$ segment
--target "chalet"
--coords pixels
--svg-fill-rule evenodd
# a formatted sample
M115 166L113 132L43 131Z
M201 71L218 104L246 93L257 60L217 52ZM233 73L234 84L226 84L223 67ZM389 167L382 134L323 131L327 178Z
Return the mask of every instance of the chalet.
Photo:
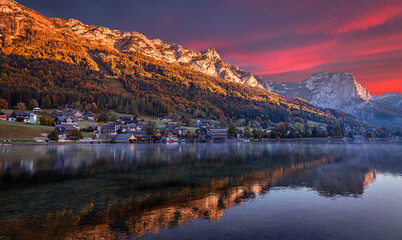
M160 133L153 135L146 135L138 136L140 135L135 135L135 133L133 134L137 137L137 141L139 142L148 143L161 143L166 141L166 140L163 135L159 134Z
M17 121L17 118L11 115L9 116L7 116L7 120L13 122Z
M89 128L93 131L96 132L101 132L101 126L97 125L92 125L87 128Z
M42 113L43 112L42 108L38 107L35 107L33 110L34 113Z
M138 121L133 118L135 117L131 116L122 116L118 118L117 121L117 122L121 123L130 124L138 123Z
M166 141L171 142L179 141L178 140L178 135L179 135L177 130L175 129L168 129L166 132Z
M75 114L73 112L69 111L63 111L61 114L62 117L71 117L71 118L75 117Z
M200 128L195 131L195 132L197 135L197 140L200 142L207 142L211 141L211 137L207 128Z
M119 128L121 131L121 132L125 133L123 132L131 132L136 131L138 130L136 125L120 125Z
M75 116L73 117L80 118L82 117L82 112L80 110L76 109L69 109L69 113L70 112Z
M70 112L63 112L58 110L54 112L50 115L53 118L59 117L63 117L68 118L68 117L75 118L75 117L74 113Z
M78 121L76 118L72 117L65 117L59 116L55 118L55 119L56 124L66 124L75 125L79 122Z
M137 139L133 133L124 133L122 134L117 134L113 137L111 141L115 143L133 143L137 141Z
M154 143L161 143L166 141L165 137L162 135L158 133L159 134L155 134L150 140Z
M188 129L186 128L181 128L181 127L176 130L178 130L178 134L182 136L184 136L188 134Z
M209 128L210 135L213 140L223 139L227 139L228 134L227 129L223 128Z
M198 141L203 142L208 142L212 140L220 140L227 139L227 129L223 128L199 128L201 129L197 129L195 133L196 133L198 137Z
M111 124L107 125L104 125L101 129L101 133L104 134L113 134L111 135L117 134L117 125Z
M146 131L133 131L133 134L137 137L144 137L142 136L146 135Z
M32 112L26 111L13 111L12 114L12 116L16 118L16 121L28 123L30 123L30 119L31 115ZM34 114L35 116L37 115L35 114Z
M87 120L91 121L95 121L95 114L91 112L85 112L83 115L84 119Z
M56 131L58 132L59 140L64 141L64 140L68 140L68 137L71 133L74 128L75 130L75 127L73 125L69 124L61 124L56 127Z
M150 143L151 142L151 138L155 137L153 136L155 135L145 135L138 137L138 140L142 142Z
M134 131L141 131L145 129L146 127L146 125L132 125L132 128L134 128L133 132Z
M193 124L194 127L206 127L208 126L208 122L205 120L201 119L199 120L198 120L195 122Z

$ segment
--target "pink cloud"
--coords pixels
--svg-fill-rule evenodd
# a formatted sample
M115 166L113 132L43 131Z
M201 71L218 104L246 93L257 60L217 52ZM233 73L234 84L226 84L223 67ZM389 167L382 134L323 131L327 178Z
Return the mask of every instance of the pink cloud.
M372 12L359 17L359 19L353 21L337 29L336 33L343 33L357 31L363 31L368 29L371 28L379 26L396 17L402 14L402 6L387 6L380 9L377 9Z

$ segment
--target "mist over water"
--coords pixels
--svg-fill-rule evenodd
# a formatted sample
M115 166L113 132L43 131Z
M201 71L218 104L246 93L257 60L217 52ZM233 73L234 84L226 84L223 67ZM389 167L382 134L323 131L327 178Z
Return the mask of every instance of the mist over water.
M402 239L402 203L402 145L395 143L350 144L342 143L250 143L244 144L98 145L8 146L0 146L0 236L20 239L103 238L110 239L119 238L128 239L135 238L158 239L178 238L195 239L237 239Z

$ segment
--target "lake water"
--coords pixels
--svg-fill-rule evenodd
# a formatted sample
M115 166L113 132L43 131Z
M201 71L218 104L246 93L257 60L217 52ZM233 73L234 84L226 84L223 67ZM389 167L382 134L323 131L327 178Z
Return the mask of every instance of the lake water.
M239 144L105 145L16 146L0 146L0 239L212 239L402 239L402 145L397 143L362 143L358 144L332 143L245 143Z

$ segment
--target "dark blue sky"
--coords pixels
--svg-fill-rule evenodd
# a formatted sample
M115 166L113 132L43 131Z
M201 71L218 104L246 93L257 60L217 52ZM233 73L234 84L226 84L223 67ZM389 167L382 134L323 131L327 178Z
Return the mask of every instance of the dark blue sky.
M209 0L199 1L177 0L63 0L19 0L18 2L41 13L47 17L72 18L77 19L87 24L97 25L125 31L137 31L151 38L158 38L167 42L174 42L195 50L204 50L208 48L215 48L224 60L271 80L299 81L318 71L352 71L360 82L373 93L381 93L387 91L402 91L402 1L398 0L381 1L377 0L338 0L284 0L280 1L258 0L241 1L235 0Z

